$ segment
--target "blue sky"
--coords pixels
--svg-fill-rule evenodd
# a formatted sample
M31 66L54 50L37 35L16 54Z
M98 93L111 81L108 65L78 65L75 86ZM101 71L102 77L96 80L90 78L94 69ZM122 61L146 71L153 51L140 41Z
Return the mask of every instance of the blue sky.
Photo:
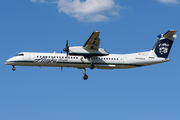
M97 120L101 119L106 120L153 120L157 120L161 119L166 120L180 120L180 96L179 92L180 90L179 65L180 53L179 49L180 41L178 36L175 40L169 56L170 62L144 67L124 70L122 69L111 70L87 69L87 73L89 77L87 81L82 80L83 75L79 69L69 68L63 68L62 73L60 68L44 67L23 67L17 66L15 73L10 69L13 67L3 64L6 60L20 52L60 52L65 46L66 39L69 39L69 46L80 46L84 44L93 31L101 31L100 36L101 42L100 47L111 53L123 54L136 52L147 51L151 49L157 40L157 35L166 32L170 29L178 30L177 35L179 35L180 25L179 23L180 19L180 1L176 0L147 0L149 1L140 0L136 1L132 0L49 0L20 0L16 1L12 0L9 1L3 0L0 5L0 45L1 51L0 68L0 119L3 120L85 120Z

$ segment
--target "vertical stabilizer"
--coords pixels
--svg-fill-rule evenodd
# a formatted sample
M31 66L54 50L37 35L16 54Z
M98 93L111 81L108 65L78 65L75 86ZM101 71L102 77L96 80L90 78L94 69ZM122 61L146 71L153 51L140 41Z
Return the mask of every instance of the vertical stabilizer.
M162 34L158 35L159 39L158 40L152 49L149 54L149 57L156 57L167 58L169 54L171 48L175 38L178 37L174 34L178 31L176 30L170 30L164 34Z

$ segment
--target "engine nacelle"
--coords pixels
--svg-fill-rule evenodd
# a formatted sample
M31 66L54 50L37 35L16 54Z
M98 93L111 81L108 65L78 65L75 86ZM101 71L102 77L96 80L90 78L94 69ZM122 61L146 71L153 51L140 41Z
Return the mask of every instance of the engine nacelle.
M69 55L77 55L86 57L99 56L105 56L110 54L103 49L104 48L99 48L98 51L93 49L86 49L81 46L79 47L69 47Z

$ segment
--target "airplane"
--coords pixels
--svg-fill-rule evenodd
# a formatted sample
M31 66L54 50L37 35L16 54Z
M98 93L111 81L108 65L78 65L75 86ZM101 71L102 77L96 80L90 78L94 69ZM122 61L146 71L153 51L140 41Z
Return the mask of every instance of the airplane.
M46 53L26 52L22 52L11 58L6 61L5 64L10 65L12 65L12 70L15 71L15 66L36 66L43 67L41 66L50 67L71 67L80 69L84 75L83 78L85 80L89 79L86 73L86 68L95 69L93 68L102 69L124 69L133 68L151 65L155 64L162 63L169 61L168 57L170 50L175 38L178 36L174 34L178 31L176 30L170 30L164 34L162 34L158 35L158 39L159 38L153 47L150 51L142 52L127 54L110 54L104 49L99 47L100 43L100 39L99 37L100 31L94 31L84 45L82 46L69 47L68 43L68 39L66 42L66 47L62 50L67 53Z

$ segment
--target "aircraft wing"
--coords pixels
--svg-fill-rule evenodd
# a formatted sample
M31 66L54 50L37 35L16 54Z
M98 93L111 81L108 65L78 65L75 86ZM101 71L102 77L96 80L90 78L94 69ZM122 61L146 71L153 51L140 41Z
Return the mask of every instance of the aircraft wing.
M88 49L98 50L99 49L100 39L99 37L100 31L94 31L86 42L83 46L83 48Z

